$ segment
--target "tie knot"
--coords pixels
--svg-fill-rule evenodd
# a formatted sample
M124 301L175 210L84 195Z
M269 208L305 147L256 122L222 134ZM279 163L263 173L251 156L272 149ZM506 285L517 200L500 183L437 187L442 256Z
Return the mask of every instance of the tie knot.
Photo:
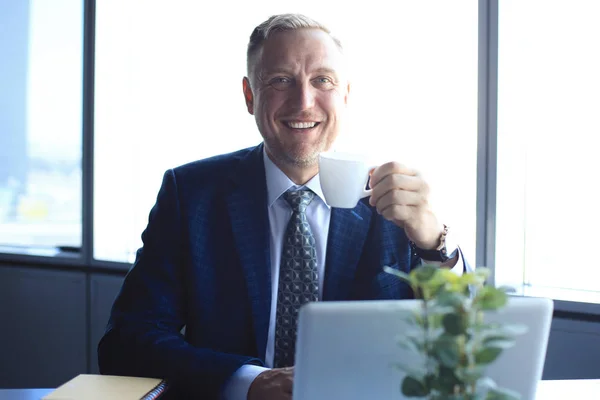
M284 193L284 197L294 212L304 213L307 207L313 199L315 195L311 190L307 189L293 191L289 190Z

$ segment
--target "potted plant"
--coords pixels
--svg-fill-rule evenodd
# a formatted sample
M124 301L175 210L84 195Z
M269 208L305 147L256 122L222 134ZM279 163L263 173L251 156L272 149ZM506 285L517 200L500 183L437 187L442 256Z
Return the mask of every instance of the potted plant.
M492 312L501 308L507 303L507 289L484 285L490 272L487 268L478 268L474 271L459 276L449 270L430 265L424 265L408 273L385 267L385 271L407 282L422 305L420 312L408 317L414 329L399 336L399 345L418 354L422 361L421 365L396 365L406 373L401 385L403 396L440 400L507 400L520 399L520 395L510 390L497 387L493 380L485 375L486 367L497 359L503 350L513 346L517 335L524 332L525 326L490 323L484 322L484 313Z

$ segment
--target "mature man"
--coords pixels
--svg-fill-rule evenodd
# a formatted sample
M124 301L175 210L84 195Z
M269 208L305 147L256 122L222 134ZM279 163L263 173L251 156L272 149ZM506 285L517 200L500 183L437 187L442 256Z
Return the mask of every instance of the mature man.
M353 209L328 208L320 190L317 156L329 148L337 136L350 90L341 45L324 26L302 15L285 14L269 18L252 32L248 49L248 77L243 79L243 92L249 113L254 115L264 142L257 147L202 160L167 171L143 237L144 243L114 305L107 330L99 346L99 362L102 373L166 378L177 398L228 399L291 399L293 375L295 328L298 307L308 300L399 299L413 296L405 284L381 270L385 264L408 272L425 259L462 272L464 267L460 250L445 244L447 230L428 207L428 186L416 171L392 161L374 169L370 181L373 192L368 201L362 201ZM300 267L290 261L295 248L290 236L301 223L303 237L311 251ZM302 279L302 285L290 286L290 276ZM185 336L179 333L185 325Z

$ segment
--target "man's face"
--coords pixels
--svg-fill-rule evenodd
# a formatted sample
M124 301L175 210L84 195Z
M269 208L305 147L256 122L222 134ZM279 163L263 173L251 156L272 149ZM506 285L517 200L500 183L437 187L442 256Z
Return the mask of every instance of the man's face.
M248 111L254 115L260 132L264 139L267 152L274 162L296 168L315 167L319 153L329 149L340 130L341 117L347 103L349 87L345 77L343 56L333 40L327 33L317 29L300 29L276 33L267 40L257 55L254 69L250 81L244 78L244 91Z

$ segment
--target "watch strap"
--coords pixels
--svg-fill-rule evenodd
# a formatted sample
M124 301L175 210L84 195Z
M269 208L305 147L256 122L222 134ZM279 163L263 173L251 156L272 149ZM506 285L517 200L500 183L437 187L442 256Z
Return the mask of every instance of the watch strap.
M410 242L413 252L422 259L427 261L440 262L444 262L454 257L458 249L456 248L452 249L452 253L448 254L448 249L446 243L446 238L448 234L449 228L445 223L443 226L443 230L440 237L438 246L434 249L423 249L418 247L414 242Z

